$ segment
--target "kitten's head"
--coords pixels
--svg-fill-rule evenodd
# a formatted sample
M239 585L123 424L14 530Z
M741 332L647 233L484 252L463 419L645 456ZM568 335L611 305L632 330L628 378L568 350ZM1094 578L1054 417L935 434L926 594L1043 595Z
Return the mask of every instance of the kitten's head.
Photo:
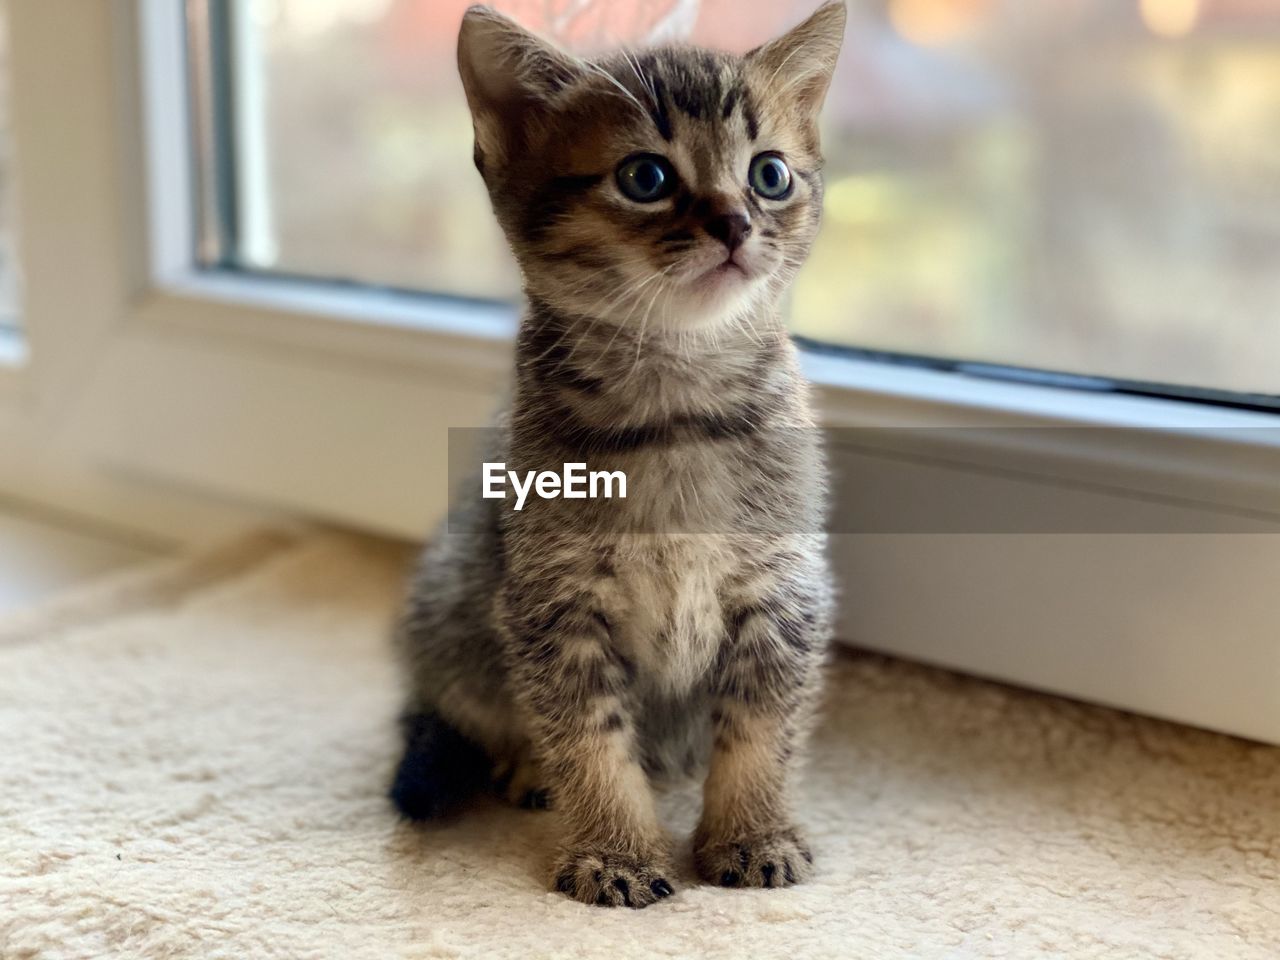
M828 3L789 33L740 57L688 47L671 47L585 60L564 53L487 7L470 8L459 36L459 68L475 124L475 159L490 193L496 214L523 269L529 294L564 311L616 322L686 329L705 327L742 315L779 296L807 255L818 228L822 193L817 119L840 48L845 22L844 3Z

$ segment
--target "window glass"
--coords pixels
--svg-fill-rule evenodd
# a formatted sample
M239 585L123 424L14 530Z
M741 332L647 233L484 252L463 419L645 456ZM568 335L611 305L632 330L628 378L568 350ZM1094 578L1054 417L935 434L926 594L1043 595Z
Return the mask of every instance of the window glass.
M849 35L826 111L827 198L825 231L788 304L793 330L814 339L870 349L1244 392L1280 394L1280 4L1266 0L851 0ZM488 298L517 296L517 278L470 160L471 130L454 64L456 30L467 0L239 0L234 48L238 266ZM777 33L814 8L814 0L498 0L494 5L576 50L682 38L741 52Z

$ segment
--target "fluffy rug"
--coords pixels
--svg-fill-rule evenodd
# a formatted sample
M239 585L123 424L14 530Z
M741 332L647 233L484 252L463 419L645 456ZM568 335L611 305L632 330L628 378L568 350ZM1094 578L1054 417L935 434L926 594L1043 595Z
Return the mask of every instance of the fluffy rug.
M164 565L0 626L0 958L134 958L771 957L1277 957L1280 949L1280 751L869 655L840 654L831 666L827 706L802 796L820 870L816 882L790 890L748 892L700 887L688 874L676 898L637 913L580 906L546 890L546 852L555 814L516 811L488 803L458 822L426 829L399 824L382 796L393 762L396 683L384 636L407 556L404 548L345 534L265 536L210 557ZM687 832L696 814L690 790L664 802L672 828Z

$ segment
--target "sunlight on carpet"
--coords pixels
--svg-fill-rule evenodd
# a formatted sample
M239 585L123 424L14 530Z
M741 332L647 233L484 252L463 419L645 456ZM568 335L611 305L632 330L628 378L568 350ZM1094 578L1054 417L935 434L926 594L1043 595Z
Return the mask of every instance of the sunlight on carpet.
M420 829L398 822L383 796L394 758L397 682L386 637L409 554L400 546L344 534L269 535L206 558L168 562L0 624L0 957L260 958L679 957L1268 957L1280 956L1280 750L868 655L840 654L831 665L827 707L801 797L820 872L813 883L786 891L720 890L696 884L686 855L679 895L640 913L581 906L547 890L547 855L555 814L515 811L487 802L458 822ZM666 821L683 836L697 817L692 787L664 798Z

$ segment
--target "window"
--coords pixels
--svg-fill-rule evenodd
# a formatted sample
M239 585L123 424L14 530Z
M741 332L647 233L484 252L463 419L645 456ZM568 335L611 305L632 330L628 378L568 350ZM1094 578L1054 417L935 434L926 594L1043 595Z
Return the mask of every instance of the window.
M883 350L1238 392L1280 394L1280 269L1280 6L1267 0L1080 0L1068 3L1024 3L1017 0L894 0L886 4L860 4L828 110L829 188L825 234L796 292L796 330L814 338Z
M1027 367L1227 393L1280 394L1280 269L1280 10L1267 0L1099 0L1028 4L1012 0L854 0L845 53L827 107L828 199L825 231L795 290L793 330L811 340L948 362ZM234 0L209 6L223 14L221 67L230 71L222 106L231 161L215 173L236 227L207 263L485 298L513 298L519 285L469 160L470 128L452 57L464 0ZM734 0L509 0L496 5L574 49L681 37L740 51L774 34L812 7L811 0L775 3Z
M150 480L404 537L421 537L447 509L446 430L487 424L510 367L510 309L457 298L512 296L515 280L492 228L479 182L466 160L470 138L451 61L458 0L147 0L95 3L11 3L13 135L19 149L23 331L33 346L22 367L0 362L0 486L75 508L94 501L105 517L132 515L162 534L175 516ZM850 3L855 16L828 120L832 204L827 232L791 305L798 332L822 343L925 356L933 363L1015 363L1115 375L1271 394L1267 259L1275 81L1268 79L1277 45L1272 0L966 0ZM833 537L844 604L840 632L881 649L1247 734L1274 736L1274 536L965 536ZM882 460L914 470L906 483L855 484L862 516L885 516L878 504L908 488L927 502L1009 502L1032 517L1090 508L1124 519L1140 508L1184 510L1192 530L1223 530L1280 515L1280 451L1273 413L998 381L807 353L821 418L832 427L929 427L947 442ZM769 5L753 0L526 0L507 9L585 47L619 36L687 35L743 50L797 17L816 0ZM1165 112L1145 183L1099 161L1096 143L1121 144L1152 103ZM1149 270L1088 275L1092 301L1068 299L1099 248L1105 268L1123 251ZM1182 297L1146 327L1146 290L1181 284ZM875 452L832 444L832 468L846 477ZM1092 105L1138 100L1097 132ZM1070 122L1045 132L1043 104L1062 101ZM1054 214L1049 199L1083 171L1092 171ZM1051 430L951 430L1015 425ZM1145 225L1150 249L1130 234ZM86 469L66 473L63 454Z

